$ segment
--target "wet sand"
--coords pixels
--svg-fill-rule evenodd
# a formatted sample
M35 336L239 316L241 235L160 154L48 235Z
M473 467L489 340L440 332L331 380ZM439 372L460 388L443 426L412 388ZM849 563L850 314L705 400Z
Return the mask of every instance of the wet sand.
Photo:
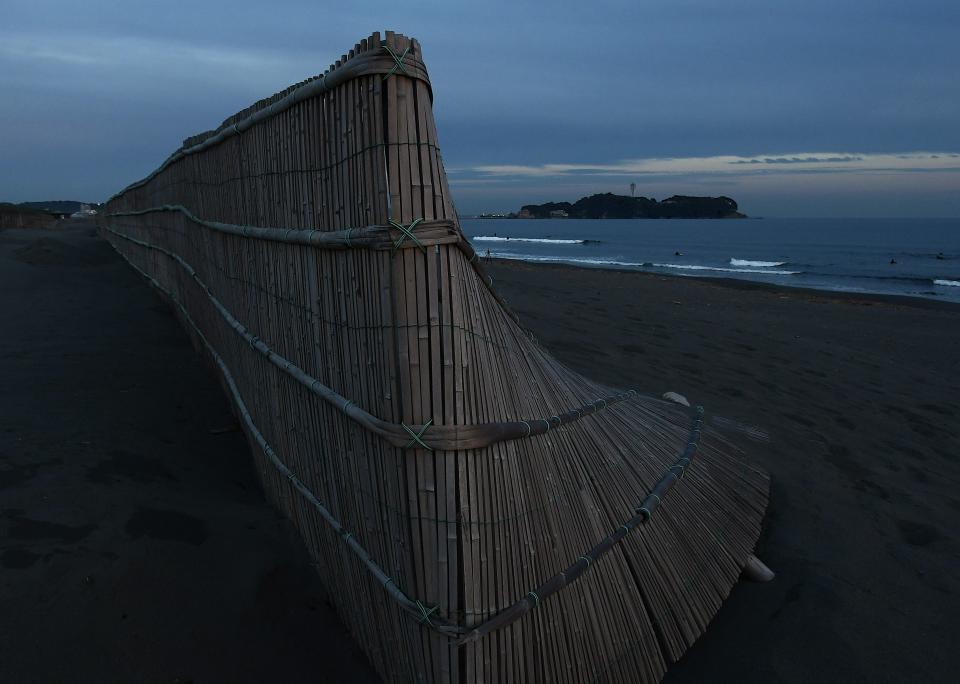
M245 444L211 368L195 353L170 311L86 224L71 224L58 231L0 231L0 530L0 682L154 682L373 681L377 680L325 600L323 589L298 539L262 497ZM772 584L739 584L705 635L670 671L666 681L951 681L960 665L953 643L960 624L958 449L960 426L960 307L873 297L848 297L730 283L502 262L489 266L497 286L544 345L577 370L605 382L657 394L674 390L707 407L707 413L757 426L763 431L740 441L773 475L770 509L758 553L780 574Z

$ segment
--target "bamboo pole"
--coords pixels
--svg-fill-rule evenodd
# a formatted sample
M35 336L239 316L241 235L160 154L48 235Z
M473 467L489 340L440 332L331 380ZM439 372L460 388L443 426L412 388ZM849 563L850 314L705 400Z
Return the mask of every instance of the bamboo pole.
M279 92L230 117L217 129L188 139L156 171L112 197L100 219L104 235L129 263L170 299L183 323L217 366L251 445L266 494L297 526L345 621L386 681L654 681L701 634L750 559L765 509L768 480L734 447L676 404L598 385L566 369L532 340L494 289L459 225L443 166L432 110L433 95L419 42L388 31L359 41L323 74Z

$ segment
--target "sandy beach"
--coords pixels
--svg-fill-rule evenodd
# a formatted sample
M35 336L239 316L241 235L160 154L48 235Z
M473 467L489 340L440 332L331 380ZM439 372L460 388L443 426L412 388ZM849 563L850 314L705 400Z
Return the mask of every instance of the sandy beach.
M952 643L960 622L960 581L957 576L960 509L958 456L960 376L960 307L918 299L859 296L775 288L736 281L717 281L500 261L489 267L496 285L540 342L573 368L598 380L655 393L676 391L705 406L708 414L756 426L769 435L769 442L742 439L743 447L773 475L770 504L757 554L779 573L773 584L739 584L703 638L670 671L665 681L953 681L960 659Z
M0 379L0 682L238 682L377 681L334 613L300 543L259 491L249 452L215 376L159 297L83 222L48 231L0 231ZM754 426L736 439L773 477L770 505L758 553L779 575L769 584L739 584L702 639L670 670L666 682L951 681L960 664L953 642L960 623L958 452L960 377L960 307L928 301L778 289L740 282L702 280L499 261L488 266L496 286L543 345L576 370L601 381L654 394L676 391L706 407L708 419Z
M378 680L326 601L322 584L294 530L263 498L246 444L212 369L197 355L170 310L94 231L92 222L52 231L0 231L0 309L4 323L0 343L0 682L5 684L106 683L316 682L325 675L331 681L372 682Z

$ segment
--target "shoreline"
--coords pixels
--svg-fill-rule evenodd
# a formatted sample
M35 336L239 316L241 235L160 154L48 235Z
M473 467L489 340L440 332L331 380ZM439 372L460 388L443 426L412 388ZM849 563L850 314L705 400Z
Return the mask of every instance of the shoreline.
M712 681L759 682L949 680L960 664L948 637L960 628L960 612L953 609L960 587L954 568L960 549L960 497L955 493L960 471L953 444L960 443L960 375L960 350L949 342L960 337L960 306L917 298L785 288L749 282L503 260L486 265L497 289L533 336L562 363L590 379L656 396L671 390L706 408L706 420L771 475L770 501L756 553L778 576L768 584L738 583L703 636L668 672L665 683Z
M717 276L679 275L635 269L580 265L562 262L542 262L496 257L492 257L488 260L484 257L484 263L502 265L512 268L519 266L540 269L556 269L561 271L569 269L631 275L648 278L659 278L678 281L695 281L733 289L777 292L833 299L855 303L858 299L869 304L896 304L924 308L960 311L960 302L945 301L923 296L867 292L857 292L786 285L736 278Z
M770 501L756 554L778 574L769 584L737 583L700 639L668 671L664 682L949 681L960 665L951 637L960 627L960 579L954 570L960 551L960 466L953 447L960 439L960 350L948 342L960 337L960 307L924 299L788 288L737 280L498 260L485 266L520 321L557 360L592 380L657 396L672 390L705 407L712 427L772 476ZM6 581L0 588L0 679L15 681L314 681L320 671L332 681L374 682L378 679L326 600L326 590L301 541L262 495L250 453L217 379L166 305L95 233L94 224L73 222L52 231L0 231L0 304L12 333L0 339L0 370L9 387L0 420L0 497L0 566Z

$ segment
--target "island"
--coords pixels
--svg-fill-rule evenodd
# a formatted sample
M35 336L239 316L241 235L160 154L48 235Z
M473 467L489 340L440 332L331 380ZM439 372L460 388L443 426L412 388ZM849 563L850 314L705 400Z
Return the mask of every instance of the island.
M706 218L746 218L745 214L739 213L737 202L726 196L706 197L675 195L661 201L651 198L616 195L609 192L582 198L573 203L567 202L550 202L538 205L524 205L514 217L519 218L582 218L586 219L685 218L701 219Z

